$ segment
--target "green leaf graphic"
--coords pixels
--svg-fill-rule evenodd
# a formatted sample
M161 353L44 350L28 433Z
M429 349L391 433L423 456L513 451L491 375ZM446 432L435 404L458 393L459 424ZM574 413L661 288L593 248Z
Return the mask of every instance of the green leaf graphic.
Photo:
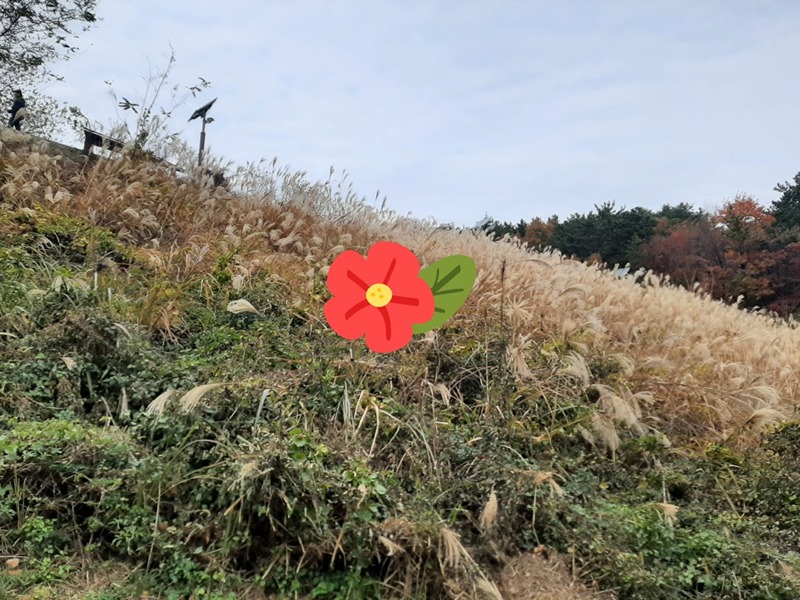
M414 325L413 330L415 334L422 333L438 328L454 315L466 300L475 282L477 271L474 261L469 257L462 255L451 255L433 263L421 271L419 275L430 286L434 296L435 304L434 316L427 323Z

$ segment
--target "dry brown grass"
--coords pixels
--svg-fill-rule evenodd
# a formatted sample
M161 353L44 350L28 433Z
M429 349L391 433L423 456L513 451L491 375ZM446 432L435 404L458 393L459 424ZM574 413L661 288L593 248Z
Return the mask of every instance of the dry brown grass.
M429 262L449 253L460 252L474 257L479 267L479 281L466 309L474 315L489 314L499 318L501 265L505 265L505 294L513 314L506 314L514 329L512 336L533 336L534 342L527 341L527 350L516 350L515 363L522 362L519 355L527 353L528 361L550 341L568 339L575 350L562 355L562 374L573 377L583 388L595 387L601 394L604 415L638 429L643 425L670 428L688 433L718 435L748 419L754 410L771 409L793 412L800 382L792 366L800 359L800 338L795 327L764 314L749 313L672 286L648 272L645 286L628 279L617 279L604 270L564 259L560 254L532 254L512 243L494 243L483 237L444 231L426 235L409 229L395 240L412 247ZM587 366L595 357L613 357L620 366L613 388L596 379Z
M461 313L460 322L475 339L483 339L487 327L501 327L508 339L507 365L526 386L552 392L562 385L600 394L600 416L583 430L612 449L617 442L613 428L621 424L640 432L663 431L671 436L723 438L742 427L753 414L792 416L800 393L800 335L795 327L764 314L747 312L673 286L650 272L641 283L616 277L599 267L568 260L557 253L532 253L511 241L495 242L475 232L439 229L434 224L403 218L387 211L375 211L332 183L309 184L299 175L274 170L259 181L250 170L237 185L252 192L236 195L191 174L179 178L162 168L125 159L100 161L88 168L47 155L44 148L8 140L3 149L2 201L16 208L40 206L78 216L116 232L119 238L137 247L141 257L175 283L205 277L222 254L233 253L230 269L235 289L246 292L252 278L263 272L292 282L298 304L323 321L320 300L311 296L314 283L322 282L333 259L346 247L364 251L377 240L392 240L410 247L425 264L457 252L473 257L479 270L476 285ZM145 326L166 327L180 319L180 305L156 295L140 320ZM602 360L618 365L610 380L591 366ZM542 370L542 356L554 368Z
M612 600L615 596L608 592L600 594L589 589L574 577L569 574L568 570L558 558L552 557L546 559L540 554L530 553L516 557L507 563L498 576L499 588L505 600Z

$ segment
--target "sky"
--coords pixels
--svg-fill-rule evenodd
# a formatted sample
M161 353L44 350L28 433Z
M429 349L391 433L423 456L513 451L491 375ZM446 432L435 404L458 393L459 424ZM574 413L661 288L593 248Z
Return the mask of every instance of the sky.
M711 211L741 193L750 195L766 206L778 198L775 183L791 180L800 169L800 6L796 0L564 0L559 2L532 0L97 0L98 26L79 38L80 52L55 68L65 79L41 90L62 102L77 105L92 119L110 125L119 115L105 80L118 96L137 102L143 97L148 67L164 67L172 47L177 58L170 81L191 86L202 76L213 85L175 111L174 127L190 144L198 145L200 122L185 122L194 109L218 96L207 130L207 150L237 164L276 158L278 165L305 172L309 181L325 181L333 167L339 177L345 172L355 191L372 203L378 195L396 213L468 226L487 216L506 222L587 213L606 201L627 208L686 203Z

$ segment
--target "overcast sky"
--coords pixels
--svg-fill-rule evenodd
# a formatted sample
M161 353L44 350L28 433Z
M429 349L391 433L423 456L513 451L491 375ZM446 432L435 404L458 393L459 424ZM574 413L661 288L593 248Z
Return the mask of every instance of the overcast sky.
M628 208L686 202L708 210L743 192L768 205L778 197L772 187L800 172L800 3L795 0L584 0L547 1L475 0L98 0L99 26L81 38L81 53L57 68L66 81L46 87L50 96L80 106L90 118L109 124L117 111L104 80L111 81L117 94L135 102L142 96L149 57L155 66L165 65L171 43L177 57L173 81L191 85L200 75L214 84L177 113L174 126L193 144L198 144L200 122L185 123L194 109L217 96L206 141L214 154L239 163L277 157L278 164L307 172L311 181L327 179L330 168L347 172L356 192L372 200L378 190L395 212L471 226L486 214L505 221L587 212L607 200Z

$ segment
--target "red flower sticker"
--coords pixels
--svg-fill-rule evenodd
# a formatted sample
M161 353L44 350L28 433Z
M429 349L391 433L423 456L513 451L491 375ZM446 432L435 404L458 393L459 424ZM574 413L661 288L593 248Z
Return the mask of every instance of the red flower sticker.
M371 247L366 258L352 250L343 251L331 265L327 279L327 285L334 297L327 301L324 308L325 317L335 332L346 339L354 340L366 335L367 346L374 352L387 353L400 349L411 340L414 325L428 322L433 317L435 306L434 297L430 287L420 276L420 263L414 254L402 245L391 242L378 242Z

